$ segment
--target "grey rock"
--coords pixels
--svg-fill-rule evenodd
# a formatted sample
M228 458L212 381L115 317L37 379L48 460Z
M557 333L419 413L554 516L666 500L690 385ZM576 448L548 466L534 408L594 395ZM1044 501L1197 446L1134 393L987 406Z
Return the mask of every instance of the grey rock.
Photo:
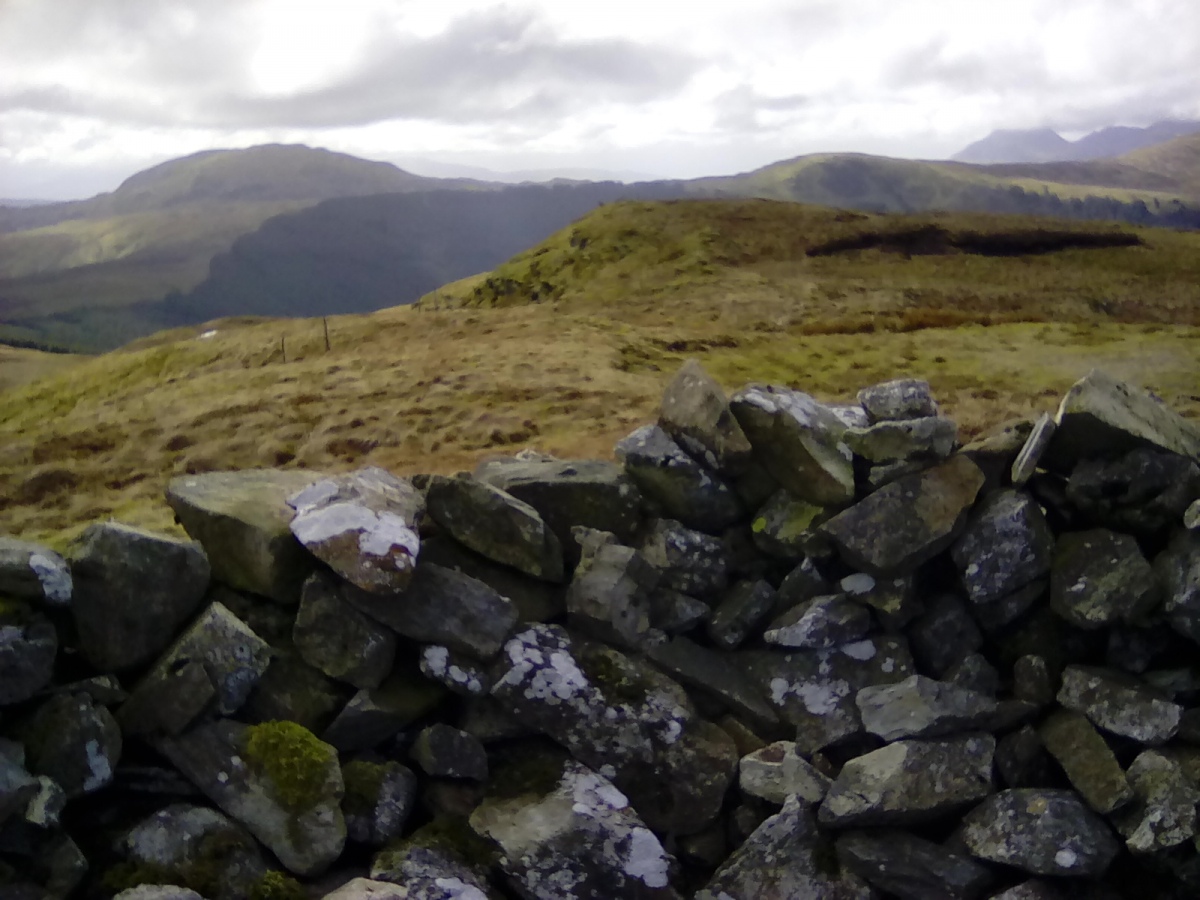
M4 824L10 817L16 815L20 818L27 819L27 809L42 789L39 778L29 773L24 767L24 751L20 744L13 744L9 747L2 748L13 752L0 752L0 825Z
M420 544L417 530L424 511L423 497L410 483L376 467L369 467L353 472L322 479L289 497L288 504L297 512L289 525L293 535L315 556L352 584L363 590L386 593L402 590L407 584L415 566Z
M486 780L488 775L488 762L486 750L474 736L442 723L438 723L421 730L411 750L411 757L427 775L436 777L465 778L480 781Z
M957 662L944 673L945 681L958 687L990 697L994 697L1000 689L1000 674L984 655L973 652Z
M829 850L825 839L818 830L812 807L793 796L787 800L779 813L765 820L723 864L704 888L695 894L696 900L821 900L872 900L879 895L864 881L848 871L832 871L827 861Z
M1067 470L1078 460L1092 457L1111 456L1148 444L1194 459L1200 458L1200 430L1141 389L1119 381L1099 370L1094 370L1070 388L1061 402L1056 417L1058 428L1044 457L1051 466Z
M732 412L723 390L703 369L698 361L690 359L684 363L668 385L663 395L659 423L688 453L714 470L735 473L745 468L749 462L752 451L750 442Z
M1003 631L1042 602L1049 594L1049 578L1041 578L994 602L983 606L972 605L973 616L981 628L991 636Z
M370 871L370 878L389 883L405 892L402 900L496 900L499 896L489 885L485 866L467 863L462 852L454 842L447 841L444 826L448 820L435 821L386 848L374 858ZM468 834L473 834L463 822L459 828Z
M28 700L49 684L52 678L58 649L57 634L52 624L41 615L31 614L14 615L10 612L0 613L0 706L18 703Z
M179 629L198 608L209 585L210 566L199 544L150 533L113 522L89 525L71 551L71 561L74 592L71 608L83 654L94 667L102 672L120 671L148 663L170 644Z
M1011 484L1018 488L1026 484L1036 472L1042 457L1054 436L1057 426L1053 416L1044 412L1038 419L1012 465L1010 471Z
M986 493L1009 485L1013 466L1034 428L1034 422L1028 419L1019 418L1001 422L964 446L960 451L978 465L985 474L986 480L984 491Z
M514 604L483 582L454 570L423 562L417 568L408 587L403 593L385 597L345 587L342 595L350 604L405 637L427 643L442 644L484 660L494 657L518 619L518 612Z
M988 495L974 509L962 534L951 550L951 555L959 570L963 584L973 605L984 608L995 604L1022 588L1049 573L1054 551L1054 536L1037 503L1026 493L1014 490L1001 490Z
M429 513L436 522L462 544L490 559L546 581L559 582L565 577L562 544L533 507L500 489L474 479L434 477L426 495Z
M121 892L115 896L113 900L207 900L203 897L189 888L176 885L140 885Z
M445 688L415 673L408 673L398 668L379 688L362 690L355 694L321 735L322 739L344 753L369 749L389 738L405 727L433 711L447 697Z
M1018 658L1013 665L1013 697L1044 707L1054 702L1056 691L1054 680L1044 657L1034 654L1027 654Z
M1050 883L1040 879L1031 879L992 896L989 900L1063 900L1063 895Z
M706 534L687 528L680 523L669 519L657 519L650 524L639 548L645 559L662 572L661 586L703 599L716 598L729 584L731 562L728 550L720 540Z
M396 637L394 633L344 599L343 582L324 572L315 572L304 584L292 634L294 646L305 662L332 678L345 681L360 689L377 687L392 669L396 651Z
M971 853L979 859L1012 866L1030 874L1088 878L1098 878L1104 873L1119 851L1118 842L1107 825L1071 791L1021 789L1003 791L987 799L963 819L961 837Z
M1126 846L1135 854L1159 853L1191 841L1197 834L1197 805L1200 801L1200 789L1186 774L1177 761L1157 751L1143 751L1133 762L1126 773L1137 799L1136 805L1116 816L1114 824L1126 840Z
M163 737L154 742L155 748L226 814L243 825L278 858L285 868L300 876L313 876L325 871L340 855L347 835L340 805L344 788L335 748L320 742L298 725L284 729L281 722L249 727L227 719L200 725L178 737ZM262 753L279 754L294 764L303 757L305 770L303 793L290 794L272 777L270 766L255 754L256 737L273 733L280 735L280 741L268 741Z
M85 694L53 696L40 705L23 731L28 767L31 773L51 777L62 789L69 800L98 790L110 784L123 748L120 728L112 715L105 707L96 705Z
M754 544L760 551L773 557L798 562L805 556L816 537L815 526L827 517L825 508L794 497L784 489L773 493L768 501L758 510L751 523L751 534Z
M812 558L806 558L793 568L784 578L780 584L777 593L776 613L781 613L816 597L837 592L837 586L823 575ZM855 593L851 589L842 588L848 593Z
M869 426L872 422L867 412L859 402L847 404L834 404L827 407L847 428L861 428Z
M453 693L468 697L480 697L488 695L491 685L491 679L486 664L442 645L429 645L422 648L419 664L420 671L425 677L442 685Z
M775 479L798 498L820 505L842 505L854 498L854 482L851 453L841 439L846 427L829 409L802 392L772 386L748 385L731 398L730 407L754 449L756 456Z
M741 504L734 490L714 473L687 454L658 425L646 425L636 430L616 445L614 454L645 496L657 502L667 517L675 519L689 527L716 534L735 523L742 515Z
M924 669L940 676L967 656L981 649L984 644L983 636L967 608L967 603L954 594L943 593L936 596L930 601L925 611L912 622L907 631L913 654Z
M415 806L418 784L416 776L406 766L394 761L376 763L365 761L353 761L343 766L343 779L345 790L342 805L349 841L381 848L400 836Z
M932 467L937 461L918 458L913 459L891 462L871 466L867 474L866 487L868 493L876 491L902 478L918 474Z
M871 607L883 628L889 631L900 631L924 611L924 605L916 592L914 579L909 575L878 579L866 573L854 573L843 578L839 583L841 591L856 601Z
M763 624L776 604L776 593L766 581L740 581L728 591L716 607L707 626L708 637L720 648L730 650L740 645Z
M230 716L243 707L271 663L272 655L268 645L219 602L213 602L193 623L138 684L117 715L126 735L142 735L155 733L178 734L193 724L200 715L210 710L219 715Z
M1039 727L1038 732L1044 746L1060 765L1073 786L1093 810L1106 816L1132 801L1134 794L1112 751L1085 716L1068 710L1059 710L1047 718Z
M649 645L644 650L647 658L668 675L686 686L698 689L715 698L729 710L755 724L769 730L778 726L779 720L774 710L750 679L721 653L710 649L681 636L668 641Z
M574 641L563 628L536 624L510 639L495 670L496 683L491 692L523 724L552 738L580 761L597 771L614 772L615 783L652 828L684 834L704 829L718 813L738 758L732 740L719 728L696 715L684 689L649 665L604 646Z
M0 595L21 599L37 600L51 606L65 606L70 603L72 595L72 580L69 566L59 554L48 548L38 544L0 535Z
M651 625L669 635L684 634L702 625L712 617L712 608L701 600L669 589L658 589L650 597L651 617Z
M566 605L573 624L597 638L625 647L636 647L641 644L651 623L652 599L660 580L660 572L637 550L617 543L614 534L578 528L574 534L582 552L580 561L567 592Z
M257 594L287 605L297 604L301 585L315 567L311 556L292 535L289 525L294 514L286 499L321 477L318 473L289 470L249 470L209 473L177 477L167 484L166 499L187 533L202 544L210 562L214 579L232 588Z
M843 867L869 882L875 887L901 900L973 900L982 896L994 879L989 869L967 856L897 829L848 831L838 836L836 843L837 858Z
M803 605L790 610L771 623L762 636L767 643L792 648L826 649L853 642L865 635L871 626L871 616L867 608L843 595L837 594L816 598Z
M830 827L841 828L859 825L906 825L938 820L962 811L988 796L992 790L992 768L996 742L990 735L966 735L944 740L915 740L899 741L848 761L833 783L818 813L819 822Z
M781 806L790 796L796 796L810 804L819 804L831 784L831 779L819 771L798 753L794 742L779 741L741 758L739 765L739 786L744 793Z
M882 488L823 524L820 529L830 536L845 559L852 565L877 577L896 574L913 569L950 545L966 522L966 515L984 481L984 475L975 464L960 455L918 474L904 477Z
M1179 705L1162 699L1145 685L1107 670L1072 665L1064 670L1058 700L1063 707L1083 713L1099 728L1146 745L1156 745L1164 743L1174 736L1179 727L1182 711Z
M1142 554L1134 537L1096 528L1092 531L1067 533L1059 536L1056 546L1051 577L1051 604L1055 612L1076 627L1091 629L1112 625L1119 621L1136 623L1152 611L1159 601L1160 595L1150 564Z
M1029 724L1005 735L998 741L995 758L996 768L1001 784L1010 788L1032 788L1049 786L1053 779L1051 772L1053 764L1037 732Z
M295 722L316 733L321 733L334 719L346 704L349 694L348 686L338 683L307 664L294 651L276 652L267 669L258 681L238 715L246 722L257 723L282 720Z
M944 417L933 416L899 421L881 421L867 427L850 428L843 434L843 441L858 456L875 464L889 463L914 459L944 459L952 453L957 442L957 424L952 420Z
M1200 498L1190 503L1183 516L1183 524L1185 528L1195 531L1200 528Z
M866 730L888 742L907 737L933 737L986 727L998 709L994 698L948 683L934 680L922 675L913 675L893 685L868 686L859 691L855 699Z
M1083 460L1074 467L1066 486L1065 496L1082 519L1091 524L1129 532L1150 538L1179 523L1188 506L1200 493L1200 466L1196 461L1149 447L1141 447L1115 459Z
M1179 531L1171 540L1167 547L1154 558L1153 571L1164 594L1163 611L1167 621L1175 631L1196 643L1200 643L1200 531Z
M352 879L330 893L324 894L321 900L413 900L414 897L429 898L429 893L420 893L420 888L399 885L360 877ZM453 896L447 892L431 895L439 900Z
M872 422L913 419L937 415L938 408L927 381L913 379L898 379L867 387L858 392L857 399Z

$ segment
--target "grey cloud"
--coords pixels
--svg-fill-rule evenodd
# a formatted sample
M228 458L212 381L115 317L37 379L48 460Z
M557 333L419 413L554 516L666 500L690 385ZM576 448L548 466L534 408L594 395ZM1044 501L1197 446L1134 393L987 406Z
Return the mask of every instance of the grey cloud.
M778 121L764 122L760 113L792 113L808 107L812 101L807 96L798 94L779 96L768 96L761 94L748 85L741 85L718 96L714 101L715 125L720 131L738 133L754 133L778 128Z
M1053 83L1051 73L1041 48L1034 46L1011 49L1005 52L979 56L952 55L948 51L948 42L944 39L935 39L901 54L886 66L881 80L890 90L937 85L959 92L993 90L999 91L1041 89Z

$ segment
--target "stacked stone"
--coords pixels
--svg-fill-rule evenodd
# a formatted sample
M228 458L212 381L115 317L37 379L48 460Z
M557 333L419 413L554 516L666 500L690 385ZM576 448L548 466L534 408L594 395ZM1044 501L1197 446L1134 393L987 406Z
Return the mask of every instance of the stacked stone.
M617 444L617 464L529 455L487 461L470 474L400 479L374 468L337 476L270 470L193 475L173 480L166 496L190 542L110 523L91 525L64 558L39 545L0 538L0 892L4 897L409 898L896 898L1193 897L1200 889L1200 530L1200 430L1144 393L1094 372L1070 390L1055 416L1009 426L964 447L923 381L898 381L863 389L854 404L832 407L787 387L750 385L729 397L692 361L667 386L659 419Z

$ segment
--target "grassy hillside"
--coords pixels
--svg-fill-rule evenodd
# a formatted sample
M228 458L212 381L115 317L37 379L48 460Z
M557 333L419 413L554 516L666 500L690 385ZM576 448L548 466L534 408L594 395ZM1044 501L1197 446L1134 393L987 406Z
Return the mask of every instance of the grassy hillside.
M342 470L372 463L400 472L456 471L490 455L531 446L566 457L607 457L615 440L654 416L661 389L684 358L695 355L730 390L751 379L792 384L826 399L848 398L862 384L906 374L927 377L967 437L1004 418L1050 409L1068 386L1096 365L1151 388L1185 414L1200 416L1196 363L1200 348L1200 235L964 216L876 217L763 201L608 204L497 271L436 290L417 306L330 319L331 350L326 351L320 320L232 320L166 332L0 396L0 530L61 543L91 520L110 516L154 527L173 527L161 491L171 474L260 465Z

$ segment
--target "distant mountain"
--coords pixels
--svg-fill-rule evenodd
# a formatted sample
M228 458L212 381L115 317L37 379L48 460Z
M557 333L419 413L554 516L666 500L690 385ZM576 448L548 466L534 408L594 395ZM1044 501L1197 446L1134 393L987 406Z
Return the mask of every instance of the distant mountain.
M997 130L954 155L952 161L979 164L1020 163L1040 163L1062 161L1082 161L1115 157L1179 137L1200 132L1200 122L1167 120L1142 128L1115 126L1095 131L1075 141L1068 141L1051 129L1015 130Z
M450 163L419 157L402 157L397 160L405 169L428 177L447 178L462 178L510 184L535 183L546 183L558 181L610 181L629 183L657 180L657 176L638 172L611 170L601 168L567 167L512 170L495 170L477 166Z
M49 205L57 201L31 198L0 198L0 207L15 208L24 208Z

